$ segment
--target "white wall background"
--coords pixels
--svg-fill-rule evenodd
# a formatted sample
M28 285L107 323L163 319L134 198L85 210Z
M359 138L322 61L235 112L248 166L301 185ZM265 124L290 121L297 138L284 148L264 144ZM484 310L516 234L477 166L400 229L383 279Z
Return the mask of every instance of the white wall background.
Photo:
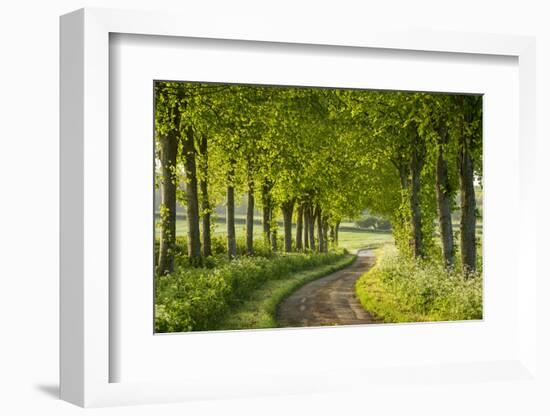
M3 2L0 12L0 75L0 164L2 199L0 206L0 314L2 333L0 344L0 415L45 414L69 415L82 413L81 409L57 400L58 366L58 95L59 78L58 16L84 6L188 11L190 20L194 16L215 13L230 19L237 14L280 22L282 31L286 25L301 25L306 31L309 24L325 24L330 31L349 25L365 26L386 23L398 26L495 33L536 35L538 44L538 103L539 167L538 184L541 193L539 219L540 235L548 235L550 230L547 217L550 144L550 129L546 120L550 114L550 28L546 1L467 0L455 1L440 0L314 1L249 1L89 0L85 2L64 0L10 0ZM401 414L415 410L424 414L549 414L549 405L543 399L542 392L501 383L481 393L467 384L434 386L428 397L421 388L395 394L389 387L387 393L373 398L367 390L363 395L341 393L321 396L285 397L92 410L96 414L107 415L188 414L192 415L211 414ZM538 303L545 320L539 324L541 344L541 363L548 370L549 333L547 301ZM544 279L538 287L540 301L550 294L550 285ZM540 258L544 260L548 244L539 238L538 247ZM549 267L540 260L539 275L550 277Z

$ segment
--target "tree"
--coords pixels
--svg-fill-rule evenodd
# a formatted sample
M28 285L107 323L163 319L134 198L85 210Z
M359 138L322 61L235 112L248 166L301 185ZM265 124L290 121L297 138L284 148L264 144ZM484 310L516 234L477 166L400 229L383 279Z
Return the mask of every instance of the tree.
M235 225L235 182L235 160L230 160L230 167L227 174L227 183L226 204L227 248L227 253L230 259L236 257L237 251Z
M200 186L201 202L202 230L203 254L206 258L212 254L211 237L211 215L212 209L209 195L208 178L209 178L208 173L209 168L208 163L208 142L206 134L202 134L200 138L198 148L199 148L200 172Z
M254 216L255 199L254 198L255 187L253 175L253 163L250 157L247 161L247 194L248 198L247 202L246 225L246 250L248 255L253 255L254 250L253 245L253 238Z
M176 190L177 182L176 167L178 140L176 132L171 132L159 135L159 155L161 168L160 183L161 192L160 219L160 229L159 256L157 266L157 273L160 275L173 272L174 268L174 254L176 234Z
M458 96L457 98L459 107L462 111L461 129L459 139L459 148L458 163L460 175L461 217L461 223L460 227L461 235L461 255L463 271L466 275L476 271L476 205L474 185L474 174L476 159L481 160L481 115L482 117L481 96Z
M435 189L437 201L438 218L443 260L447 267L454 267L455 261L455 252L452 222L452 214L457 186L456 173L453 164L449 165L448 161L457 158L457 142L454 138L452 132L456 127L457 118L453 106L453 97L446 95L424 95L422 102L423 119L420 128L425 139L430 145L431 162L435 167Z
M284 238L285 252L292 252L292 219L295 202L294 198L287 200L281 204L281 208L283 216L284 230Z
M159 255L156 270L160 276L174 271L174 255L176 236L176 191L178 179L177 172L177 160L179 136L178 131L180 118L176 100L167 93L166 89L156 86L155 91L156 110L155 117L155 132L157 140L157 154L160 164L160 171L159 180L161 201L160 206L160 226Z
M195 159L196 151L195 134L192 126L188 125L183 129L182 140L182 156L186 179L186 197L187 217L188 239L188 256L192 264L199 264L201 260L200 225L199 210L198 184Z
M303 203L299 203L298 206L296 222L296 250L301 251L302 251L304 246L303 235L303 231L304 207Z

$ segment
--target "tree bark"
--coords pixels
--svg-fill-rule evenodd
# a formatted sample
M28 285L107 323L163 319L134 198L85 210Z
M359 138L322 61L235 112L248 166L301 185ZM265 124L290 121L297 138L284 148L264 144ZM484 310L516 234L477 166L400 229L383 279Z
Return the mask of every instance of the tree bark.
M270 191L271 187L268 183L264 182L262 186L262 209L263 215L262 220L264 240L268 247L271 243L271 200Z
M436 191L438 208L440 232L442 244L443 256L444 261L447 267L454 267L454 247L452 223L451 211L453 194L449 180L447 162L444 155L444 146L448 143L446 126L442 125L439 129L438 146L438 154L436 166Z
M335 241L336 247L338 247L339 241L339 233L340 221L338 221L335 226Z
M336 245L336 238L335 233L336 233L335 229L335 225L333 224L331 224L330 227L330 243L334 248Z
M422 140L418 135L415 128L413 134L413 143L411 151L410 172L411 170L411 192L410 197L412 228L412 249L414 257L421 257L424 255L423 248L422 220L420 199L421 179L421 173L424 161L424 150Z
M237 253L236 246L235 217L235 203L234 198L235 194L234 185L234 161L231 161L231 166L228 172L228 182L226 194L226 216L227 238L227 253L229 258L231 259L235 258Z
M284 202L281 206L281 210L283 215L284 231L284 249L287 253L292 251L292 218L295 201L292 199Z
M317 249L319 252L323 252L324 248L324 238L323 234L322 217L322 212L321 208L319 204L317 204L314 215L317 226L318 244Z
M159 141L159 154L161 166L160 189L161 206L160 219L160 228L159 255L157 265L157 274L162 275L173 272L174 268L174 253L176 233L176 199L177 179L176 172L178 137L176 133L160 136Z
M475 234L476 230L476 205L474 185L474 173L473 162L470 151L470 141L466 132L466 126L463 125L462 132L460 139L459 156L459 170L461 193L461 223L460 227L461 235L461 252L462 268L465 275L476 271L476 238ZM465 124L469 123L473 120L470 112L464 109L464 120Z
M191 264L198 265L201 261L200 225L200 221L198 204L199 200L198 195L198 185L196 167L196 151L194 133L192 126L188 126L185 131L182 138L182 152L184 167L186 178L186 191L188 234L188 255Z
M255 202L254 197L254 182L251 169L250 163L249 161L247 174L248 192L247 210L246 219L246 250L248 255L252 256L254 252L253 245L253 238L254 216L254 206Z
M309 236L309 248L314 251L316 247L315 242L315 218L314 214L313 203L309 203L308 205L309 225L308 238Z
M271 236L271 245L272 251L277 251L278 249L278 225L274 217L274 209L271 209L270 214Z
M328 231L329 229L328 218L324 217L322 220L322 224L323 244L323 252L328 252L329 241L328 240Z
M302 251L303 249L303 230L304 204L300 203L298 207L296 225L296 247L297 251Z
M208 154L207 137L203 135L199 142L199 149L201 156L201 177L199 187L200 185L201 197L202 223L202 230L203 256L207 257L212 254L211 243L211 209L208 190Z
M307 202L304 202L303 205L304 228L303 239L304 239L304 243L303 245L305 250L309 250L310 248L310 243L309 234L311 218L310 217L309 206Z

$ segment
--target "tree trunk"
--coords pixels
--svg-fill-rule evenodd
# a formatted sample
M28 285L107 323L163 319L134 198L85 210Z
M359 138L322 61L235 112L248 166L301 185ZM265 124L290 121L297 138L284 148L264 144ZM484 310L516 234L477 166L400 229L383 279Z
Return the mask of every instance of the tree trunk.
M296 228L296 247L297 251L302 251L303 249L303 226L304 208L304 204L300 203L298 209L297 213Z
M251 167L249 161L248 172L248 199L247 203L246 226L246 251L248 255L252 256L254 251L253 246L253 238L254 216L254 181L252 176Z
M199 187L200 185L201 197L202 223L202 232L203 256L207 257L212 254L211 243L211 209L208 190L208 158L207 137L202 135L199 144L199 149L201 156L201 177Z
M323 252L324 248L324 238L323 234L322 217L322 212L321 208L319 204L317 204L314 217L315 217L316 222L317 226L318 244L317 249L319 252Z
M277 233L278 229L278 225L274 217L274 209L271 209L270 213L270 217L271 233L271 245L272 251L277 251L278 249L278 243L277 239L278 237Z
M303 205L304 228L303 236L304 242L303 246L305 250L309 250L310 249L309 238L309 234L311 218L310 217L309 206L307 202L304 202Z
M450 184L448 176L448 169L447 162L444 155L444 147L447 142L447 131L445 126L441 126L439 131L438 148L438 156L436 166L436 191L438 207L440 233L442 242L443 258L447 267L454 267L454 248L451 210L453 193Z
M315 234L314 236L315 228L315 219L313 206L312 202L308 204L309 226L309 230L308 234L309 238L309 248L314 251L316 247L315 242Z
M160 228L159 255L157 265L157 274L162 275L173 272L174 268L174 256L176 225L176 200L177 178L175 174L176 170L178 141L178 135L172 132L172 134L160 136L159 141L159 156L161 165L160 190Z
M336 225L332 224L330 226L330 243L332 247L336 247L335 227L335 226Z
M262 220L264 240L268 247L271 243L271 206L270 185L265 182L262 186L262 204L263 216Z
M413 143L411 151L410 172L411 170L411 190L410 199L412 222L412 252L415 257L421 257L424 255L423 250L422 218L420 201L421 175L424 159L424 153L421 139L415 130L413 133Z
M182 152L186 181L187 222L188 226L188 254L191 264L196 265L200 264L201 258L200 227L200 221L198 204L199 200L198 195L198 186L195 155L196 156L194 133L192 126L188 126L182 138Z
M323 252L328 252L328 247L329 243L328 238L328 228L329 230L328 218L324 217L322 221L322 225L323 243Z
M340 221L338 221L335 226L335 243L336 247L338 247L339 241L339 233Z
M292 218L295 201L292 199L284 202L281 206L281 210L283 215L284 231L284 248L287 253L292 251Z
M236 246L235 217L234 182L234 161L231 161L231 166L228 172L228 183L226 195L226 215L227 237L227 253L229 258L231 259L235 258L237 253Z
M463 126L462 133L460 138L459 159L459 169L461 194L461 223L460 227L461 235L461 253L462 267L464 274L475 272L476 268L476 217L475 213L476 209L475 191L474 188L473 161L470 152L469 146L470 142ZM465 123L471 122L471 115L465 111Z

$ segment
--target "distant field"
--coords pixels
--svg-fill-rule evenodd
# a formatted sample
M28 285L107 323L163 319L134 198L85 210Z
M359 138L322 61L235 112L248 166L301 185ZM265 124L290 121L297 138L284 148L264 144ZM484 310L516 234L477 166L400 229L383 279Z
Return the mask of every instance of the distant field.
M361 229L351 222L343 222L340 227L339 238L339 247L347 249L350 253L355 253L358 249L369 246L385 244L394 242L391 232L380 232ZM236 230L237 238L244 237L246 230L245 216L236 216ZM182 236L186 235L187 229L187 224L185 219L178 217L176 223L176 236ZM215 223L214 235L225 235L225 218L217 217ZM254 234L255 238L262 238L262 230L261 217L255 217ZM283 233L283 225L281 221L279 224L279 232ZM295 237L295 225L293 225L293 237ZM157 227L156 233L158 238L159 231Z
M360 228L353 222L346 221L341 223L339 235L339 247L346 248L349 252L354 253L359 249L368 246L388 244L394 242L391 232L385 232L366 230ZM246 229L246 221L244 215L236 215L236 230L237 238L244 237ZM185 236L187 231L187 225L186 220L182 217L178 217L176 223L176 236ZM215 223L214 235L225 235L225 218L219 216L215 218ZM262 238L262 224L260 216L255 216L254 221L254 234L255 238ZM476 227L476 233L479 239L482 237L482 224L478 223ZM279 221L279 233L283 233L283 223ZM459 231L459 224L452 224L455 232ZM293 237L295 237L295 225L293 225ZM436 236L439 234L437 226L436 227ZM155 234L159 235L159 230L157 229ZM437 244L440 240L436 237Z

